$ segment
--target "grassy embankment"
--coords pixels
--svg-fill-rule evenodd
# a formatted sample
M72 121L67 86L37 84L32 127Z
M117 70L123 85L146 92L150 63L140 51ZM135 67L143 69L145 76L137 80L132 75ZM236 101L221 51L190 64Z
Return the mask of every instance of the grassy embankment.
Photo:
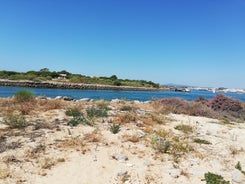
M55 72L55 71L52 72L47 69L42 69L39 71L17 72L13 71L0 71L0 79L19 80L27 80L40 82L47 81L57 81L74 83L93 84L109 85L118 86L125 86L140 87L159 88L159 84L152 82L153 81L140 80L118 79L116 75L112 75L111 77L92 77L79 74L73 74L68 72L64 70L59 72Z

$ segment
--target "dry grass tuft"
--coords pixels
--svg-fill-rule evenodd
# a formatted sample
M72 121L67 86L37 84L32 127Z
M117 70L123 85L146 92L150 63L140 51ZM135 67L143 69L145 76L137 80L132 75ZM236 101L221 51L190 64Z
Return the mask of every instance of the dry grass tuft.
M102 135L95 130L96 131L94 131L90 133L85 134L83 140L84 138L85 142L89 143L100 142L102 141Z
M56 109L62 109L67 106L66 102L61 100L51 99L48 100L44 99L38 99L37 101L37 105L35 110L38 111L43 111L43 112Z
M114 121L115 123L120 125L123 124L127 124L133 122L137 121L136 120L136 115L132 113L127 112L127 113L122 114L116 117Z
M126 134L122 136L123 141L128 142L136 143L140 141L140 140L139 136L135 135L130 135Z
M72 139L68 139L62 142L57 146L61 148L66 148L79 150L84 148L86 144L85 140L82 138L70 138Z
M0 179L4 179L10 176L10 170L7 164L6 164L2 162L1 164L0 162Z

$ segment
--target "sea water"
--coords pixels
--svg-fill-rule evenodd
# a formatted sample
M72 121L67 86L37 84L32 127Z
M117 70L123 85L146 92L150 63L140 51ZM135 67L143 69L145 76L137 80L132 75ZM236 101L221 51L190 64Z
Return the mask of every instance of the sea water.
M163 91L121 91L115 90L117 91L109 90L88 90L66 89L57 89L37 88L15 87L6 87L0 86L0 97L11 97L17 92L24 89L27 89L33 92L37 96L44 96L54 98L58 96L67 96L76 99L88 98L96 100L101 99L107 100L118 99L131 100L146 101L155 99L166 98L177 98L175 97L182 98L188 100L196 100L201 96L207 99L209 99L220 93L224 94L230 97L238 99L245 102L245 94L231 93L232 92L227 93L217 92L219 93L214 93L210 91L205 91L193 90L189 92L185 92Z

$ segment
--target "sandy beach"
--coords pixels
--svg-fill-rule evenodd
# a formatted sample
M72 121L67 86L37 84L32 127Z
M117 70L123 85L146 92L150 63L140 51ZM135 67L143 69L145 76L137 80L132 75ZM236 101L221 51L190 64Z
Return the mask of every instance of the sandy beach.
M151 102L132 102L120 100L104 101L70 101L41 99L35 102L35 106L25 117L30 124L24 128L11 128L1 122L0 127L0 142L1 146L0 153L0 184L22 183L27 184L48 184L52 183L63 184L103 184L107 183L116 184L124 183L131 184L190 184L205 183L204 178L205 173L211 172L221 176L231 183L245 183L245 176L240 170L236 169L238 163L245 169L245 124L233 122L226 124L220 120L196 116L168 113L163 113ZM89 119L90 125L81 123L75 126L67 125L73 118L65 113L70 109L76 109L84 114L88 113L87 108L106 107L107 111L107 117L96 117ZM11 105L2 105L11 103L11 99L1 99L1 121L4 121L4 111L11 111ZM117 125L121 128L114 134L112 126Z

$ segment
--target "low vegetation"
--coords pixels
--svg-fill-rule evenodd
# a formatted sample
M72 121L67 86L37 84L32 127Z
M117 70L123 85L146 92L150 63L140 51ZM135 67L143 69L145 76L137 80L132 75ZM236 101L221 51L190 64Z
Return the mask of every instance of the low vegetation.
M110 130L113 134L117 134L120 130L120 125L116 124L114 124L110 126Z
M88 118L92 119L92 118L107 117L108 115L108 110L107 108L99 107L91 107L86 109L87 115Z
M71 108L73 109L69 109L65 112L67 116L69 116L78 117L82 115L82 113L76 108Z
M3 122L4 124L9 126L11 128L16 128L21 129L19 128L24 128L29 125L29 124L23 115L19 114L18 114L10 113L12 114L8 114L4 117Z
M209 100L208 100L203 97L201 97L195 101L187 101L183 99L179 98L166 98L158 100L152 102L152 106L159 112L166 113L170 113L183 114L195 116L199 116L218 119L223 120L228 123L231 121L244 122L245 118L245 107L244 102L242 102L238 100L230 98L222 94L218 94L213 98Z
M91 125L91 121L85 117L83 113L81 112L76 108L72 108L72 109L65 110L67 111L65 112L67 116L72 116L72 118L68 123L68 125L72 126L76 126L80 124Z
M133 109L131 106L125 105L123 106L122 106L120 110L123 111L132 111Z
M174 128L177 130L179 130L187 134L188 133L192 133L193 131L193 127L188 125L180 124L182 125L178 125Z
M211 144L209 141L197 138L193 140L195 141L193 142L200 144Z
M229 181L225 181L221 175L214 174L214 173L209 172L204 174L205 177L206 178L201 181L206 181L206 184L230 184L230 183Z
M240 161L238 161L238 162L235 166L235 168L239 170L240 171L245 175L245 171L243 171Z
M18 92L14 94L14 97L15 101L20 102L25 102L33 100L35 97L34 93L28 90L22 90L18 91Z

